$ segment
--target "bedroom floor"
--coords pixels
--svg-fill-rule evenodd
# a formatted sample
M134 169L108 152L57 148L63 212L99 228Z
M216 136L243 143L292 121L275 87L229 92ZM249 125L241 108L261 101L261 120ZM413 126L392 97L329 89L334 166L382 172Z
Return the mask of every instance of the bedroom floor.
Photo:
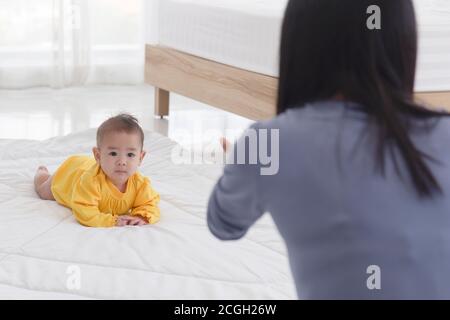
M152 130L162 134L176 141L184 147L195 151L222 135L233 138L241 134L244 129L250 125L252 121L175 94L171 94L170 116L163 119L153 116L153 110L154 88L147 85L138 86L96 86L55 90L44 88L38 88L23 90L0 90L0 139L28 139L43 140L56 136L68 134L99 126L105 119L120 112L127 112L136 116L145 130Z

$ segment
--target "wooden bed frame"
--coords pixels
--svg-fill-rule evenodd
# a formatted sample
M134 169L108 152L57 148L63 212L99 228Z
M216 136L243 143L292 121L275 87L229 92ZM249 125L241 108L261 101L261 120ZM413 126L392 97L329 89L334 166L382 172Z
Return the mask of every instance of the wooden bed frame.
M170 91L201 102L253 120L259 120L268 119L276 115L277 78L233 67L181 52L173 49L160 46L146 45L145 81L155 87L155 115L162 117L169 114ZM450 91L443 92L421 92L416 94L416 99L432 107L436 106L450 111Z

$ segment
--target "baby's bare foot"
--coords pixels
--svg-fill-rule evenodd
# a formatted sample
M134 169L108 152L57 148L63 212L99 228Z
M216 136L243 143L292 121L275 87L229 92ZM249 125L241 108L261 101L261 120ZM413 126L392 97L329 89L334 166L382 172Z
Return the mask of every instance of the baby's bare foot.
M42 171L40 170L44 171L48 172L48 171L47 167L43 166L39 166L37 170L38 171Z
M48 170L45 166L39 166L34 177L34 181L35 187L36 189L40 187L41 186L43 182L45 182L50 175L50 174Z
M35 184L40 185L42 181L45 181L48 176L50 176L48 169L44 166L39 166L35 174L34 180Z

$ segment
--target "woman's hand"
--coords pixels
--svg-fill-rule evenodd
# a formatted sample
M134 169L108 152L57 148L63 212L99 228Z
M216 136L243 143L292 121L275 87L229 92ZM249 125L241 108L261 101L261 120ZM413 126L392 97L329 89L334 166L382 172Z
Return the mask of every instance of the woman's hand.
M231 145L229 141L224 137L223 137L221 138L220 139L220 143L224 152L227 153L230 149Z

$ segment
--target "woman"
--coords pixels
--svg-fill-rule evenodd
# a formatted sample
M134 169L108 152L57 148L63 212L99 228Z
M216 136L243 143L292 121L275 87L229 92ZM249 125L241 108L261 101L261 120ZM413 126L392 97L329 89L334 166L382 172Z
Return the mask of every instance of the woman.
M227 165L210 198L208 209L208 224L212 233L222 240L238 239L243 236L251 225L265 212L270 212L286 244L299 298L328 299L379 299L450 298L450 197L450 151L447 145L450 138L450 124L446 114L426 109L413 101L417 45L416 22L412 0L291 0L287 8L282 29L278 107L278 116L270 121L256 123L248 130L279 129L279 171L272 175L261 175L263 163L231 164ZM371 4L381 8L381 29L368 29L367 20L374 17L367 13ZM248 132L237 143L236 153L244 146L250 153L251 145L245 143ZM269 140L269 147L276 151L276 139Z

